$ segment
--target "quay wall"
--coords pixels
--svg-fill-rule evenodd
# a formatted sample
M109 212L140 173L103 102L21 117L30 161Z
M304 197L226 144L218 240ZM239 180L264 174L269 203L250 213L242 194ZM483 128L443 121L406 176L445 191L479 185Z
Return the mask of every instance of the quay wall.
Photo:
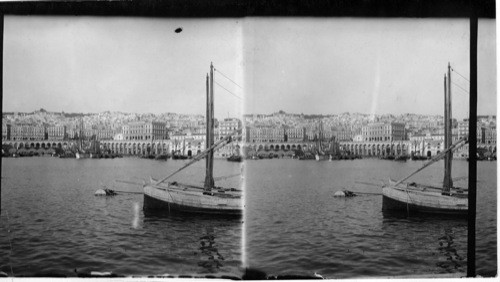
M339 154L356 155L367 157L371 156L375 157L391 155L418 155L430 157L439 154L443 149L439 144L430 146L422 142L400 141L396 142L342 142L338 143L336 149ZM185 156L195 156L204 150L205 146L204 142L196 142L183 144L179 144L170 140L140 141L120 140L99 141L101 151L115 154L128 155L154 155L171 154L176 151ZM250 150L256 152L292 152L296 150L301 150L305 152L311 151L316 148L316 142L259 142L255 143L233 142L221 148L215 152L214 156L225 158L230 156L235 153ZM65 150L70 150L76 148L78 144L76 140L69 140L65 141L57 140L28 140L22 141L8 140L4 140L1 145L9 145L16 149L42 149L59 148ZM496 145L484 144L478 144L478 148L482 149L489 152L496 152ZM468 144L460 149L455 154L458 158L467 156Z

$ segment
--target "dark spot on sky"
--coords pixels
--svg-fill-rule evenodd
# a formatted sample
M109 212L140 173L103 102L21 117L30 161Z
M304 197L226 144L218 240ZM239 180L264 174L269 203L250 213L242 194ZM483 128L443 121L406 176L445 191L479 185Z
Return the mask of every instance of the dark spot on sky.
M182 32L182 28L180 27L174 30L176 31L174 32L178 33Z

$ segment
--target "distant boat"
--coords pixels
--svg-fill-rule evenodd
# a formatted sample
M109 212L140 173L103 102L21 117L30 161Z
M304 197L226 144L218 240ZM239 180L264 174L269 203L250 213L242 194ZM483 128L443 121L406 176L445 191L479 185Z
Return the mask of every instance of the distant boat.
M242 162L242 157L239 155L234 155L230 156L228 159L227 157L227 161L236 162Z
M395 161L399 161L406 162L408 158L406 155L399 155L394 158Z
M162 155L158 155L154 158L157 160L166 160L164 161L168 160L169 156L166 154L160 154Z
M448 64L448 81L445 75L445 142L445 150L432 159L422 167L408 176L398 181L389 180L389 185L382 188L383 196L383 210L401 211L409 214L413 212L422 213L428 213L446 215L467 216L468 212L468 193L467 189L454 187L451 175L451 168L453 151L466 144L468 140L462 139L451 145L452 127L451 113L450 66ZM445 169L443 187L436 187L414 183L403 182L423 169L443 158L445 161Z
M207 129L206 131L207 149L201 153L197 155L185 165L170 175L160 180L150 179L150 183L144 186L144 210L152 210L177 211L208 214L227 215L232 215L241 216L243 211L242 191L235 188L226 188L215 186L215 182L213 176L213 157L214 151L220 148L229 142L231 138L230 135L214 143L213 75L213 65L210 66L210 78L207 74ZM183 184L176 182L165 183L165 181L180 171L203 158L206 158L206 165L205 182L203 187L189 184Z
M75 154L76 159L79 159L90 158L91 155L88 153L82 152L78 152L78 150Z
M187 156L175 153L172 157L173 160L184 160L189 158Z

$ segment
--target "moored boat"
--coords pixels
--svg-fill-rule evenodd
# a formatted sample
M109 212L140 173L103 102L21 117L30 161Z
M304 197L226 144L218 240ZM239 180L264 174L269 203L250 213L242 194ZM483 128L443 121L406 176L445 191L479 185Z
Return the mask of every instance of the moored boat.
M225 188L216 186L213 175L214 151L220 148L231 141L232 135L241 133L240 129L216 142L214 142L214 121L213 98L213 65L210 66L210 76L207 75L207 112L206 116L207 122L206 139L207 149L194 157L186 164L176 171L168 176L160 180L151 179L149 184L144 185L144 209L149 210L178 211L185 212L222 215L229 216L241 216L243 212L242 190L234 188ZM206 159L206 169L204 186L200 186L175 182L164 183L179 171L204 158Z
M467 216L468 208L467 190L458 188L451 189L450 194L442 195L442 188L414 183L398 183L389 179L389 186L383 188L383 210L397 210L409 213L423 213L451 215L458 215Z
M236 162L242 162L243 160L242 161L242 156L238 155L234 155L230 156L228 159L227 157L227 161Z
M210 190L206 190L202 187L174 182L166 183L159 183L151 178L151 184L144 186L144 209L151 210L179 211L186 212L226 215L242 215L242 206L241 191L233 188L227 189L220 187L214 187Z
M78 152L78 150L75 154L76 159L80 159L89 158L91 157L91 154L90 153L82 152Z
M382 209L388 211L400 211L408 214L413 213L428 213L466 217L468 213L468 193L467 189L453 186L453 181L451 177L451 170L453 151L468 143L467 139L461 139L452 145L451 94L451 76L450 65L448 65L448 78L445 74L445 109L444 113L445 135L444 145L445 150L433 158L421 168L397 182L390 180L388 185L382 188L383 200ZM441 159L444 159L445 168L444 171L444 179L442 187L435 187L421 184L404 182L418 172Z

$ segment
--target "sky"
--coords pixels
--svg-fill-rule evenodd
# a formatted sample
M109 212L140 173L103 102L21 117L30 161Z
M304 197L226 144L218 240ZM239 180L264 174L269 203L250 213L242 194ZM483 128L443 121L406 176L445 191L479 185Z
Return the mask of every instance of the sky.
M215 116L219 118L239 116L243 113L260 113L267 114L283 110L287 112L310 114L336 114L346 112L357 112L369 114L395 114L410 113L443 115L443 80L449 61L454 70L452 74L453 116L461 119L468 115L469 61L469 21L465 19L375 19L353 18L255 18L233 19L161 19L100 17L52 17L6 16L4 31L4 78L3 111L29 112L42 108L50 111L85 112L119 111L141 113L158 113L171 112L204 115L206 94L205 81L211 62L215 65ZM480 20L478 44L478 114L496 114L496 32L494 20ZM174 32L180 26L183 32Z
M444 115L444 76L449 62L454 70L464 77L469 79L469 21L462 19L362 19L356 18L318 19L269 19L257 18L245 22L244 33L245 62L250 65L246 73L246 90L250 93L245 108L245 112L261 112L266 113L282 109L287 112L310 114L323 114L349 112L358 112L368 114L398 114L411 113ZM481 21L479 25L478 52L478 113L496 114L496 66L495 21ZM469 82L452 71L452 96L454 117L464 117L468 115Z
M211 63L225 75L233 80L241 78L242 50L241 25L238 20L197 20L95 17L25 17L6 16L4 36L4 84L3 111L31 111L43 108L49 111L86 112L118 111L136 113L159 113L170 112L190 114L205 114L206 102L206 77ZM237 98L216 84L214 88L216 118L241 115L242 97ZM238 87L215 72L215 81L233 93ZM181 26L182 32L174 32Z

